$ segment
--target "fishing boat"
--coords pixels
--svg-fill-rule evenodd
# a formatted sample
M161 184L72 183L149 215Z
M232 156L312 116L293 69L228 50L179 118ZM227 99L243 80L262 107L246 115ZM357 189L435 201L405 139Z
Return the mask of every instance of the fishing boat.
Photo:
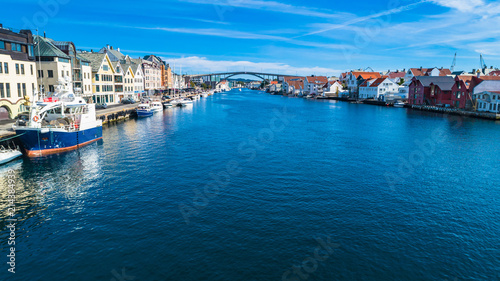
M28 157L38 157L61 152L73 150L96 141L102 138L102 120L96 118L95 104L89 104L81 97L74 94L69 79L64 80L60 80L55 92L51 97L47 97L31 106L30 105L26 120L19 119L13 126L13 128L19 138Z
M153 115L154 113L153 109L152 109L150 104L144 103L140 104L139 104L136 110L137 116L140 117L148 117Z
M4 146L0 146L0 165L4 164L13 160L21 156L22 156L22 152L18 149L5 148Z
M151 108L153 112L158 112L163 111L164 107L163 109L163 104L159 101L155 101L151 102Z

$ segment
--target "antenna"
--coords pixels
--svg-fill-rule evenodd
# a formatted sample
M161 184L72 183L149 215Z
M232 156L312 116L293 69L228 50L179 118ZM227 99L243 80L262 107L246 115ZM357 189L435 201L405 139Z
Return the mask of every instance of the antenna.
M451 68L451 72L455 72L454 71L456 64L457 53L455 53Z

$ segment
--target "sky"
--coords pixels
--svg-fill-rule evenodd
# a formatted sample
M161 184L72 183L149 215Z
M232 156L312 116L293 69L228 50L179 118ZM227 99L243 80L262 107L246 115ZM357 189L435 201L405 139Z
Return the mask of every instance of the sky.
M456 70L470 70L480 68L480 53L488 66L500 66L500 3L486 0L428 0L418 1L398 0L380 1L366 0L344 1L320 0L316 1L296 0L292 1L234 0L181 0L177 1L147 0L98 1L94 0L20 0L12 1L0 0L3 12L0 21L3 25L15 29L30 29L58 41L72 41L80 49L96 51L108 44L133 57L141 57L148 54L158 55L175 67L177 72L193 74L233 71L252 71L284 74L337 76L342 72L370 67L377 71L400 70L412 67L451 67L454 56L457 52Z

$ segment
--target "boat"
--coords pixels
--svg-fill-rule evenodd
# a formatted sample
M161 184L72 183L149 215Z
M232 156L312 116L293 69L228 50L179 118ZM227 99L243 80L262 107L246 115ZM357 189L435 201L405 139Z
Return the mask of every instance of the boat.
M206 98L210 95L208 93L204 92L204 94L203 92L201 96L204 98Z
M0 146L0 165L4 164L13 160L21 156L22 156L22 152L18 149L20 148L16 149L6 148L2 146Z
M405 106L405 102L404 104L402 101L398 101L394 103L394 107L396 107L401 108Z
M181 103L189 104L193 104L193 101L189 98L185 98L181 100Z
M153 101L151 104L151 108L153 112L158 112L163 111L164 107L163 109L163 104L159 101Z
M20 119L13 125L13 129L21 142L24 149L28 157L39 157L62 152L73 150L96 141L102 138L102 120L96 118L95 104L89 104L81 97L74 94L69 79L60 80L53 95L45 98L36 102L30 106L25 120Z
M163 102L163 105L164 109L169 108L173 106L170 102Z
M144 103L140 104L139 104L136 110L137 116L140 117L148 117L153 115L154 113L153 109L152 109L150 104Z

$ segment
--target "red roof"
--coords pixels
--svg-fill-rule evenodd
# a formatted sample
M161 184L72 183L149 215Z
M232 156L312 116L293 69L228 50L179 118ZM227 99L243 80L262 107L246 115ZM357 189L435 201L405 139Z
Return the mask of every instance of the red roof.
M379 78L375 80L370 86L371 87L378 87L382 82L386 80L386 78Z
M404 78L406 74L405 72L391 72L386 75L391 79L400 78Z
M378 72L361 72L354 71L350 73L352 73L357 79L360 75L363 79L367 79L380 78L381 76L382 75Z
M269 84L274 85L278 84L278 81L270 81L272 82Z
M324 85L322 84L328 83L328 78L325 76L309 76L307 77L306 78L308 82L308 83L315 84L319 84Z
M434 68L410 68L410 69L414 76L430 76L430 74ZM451 70L449 69L440 68L442 69L438 69L440 73L439 76L444 76L451 75Z

